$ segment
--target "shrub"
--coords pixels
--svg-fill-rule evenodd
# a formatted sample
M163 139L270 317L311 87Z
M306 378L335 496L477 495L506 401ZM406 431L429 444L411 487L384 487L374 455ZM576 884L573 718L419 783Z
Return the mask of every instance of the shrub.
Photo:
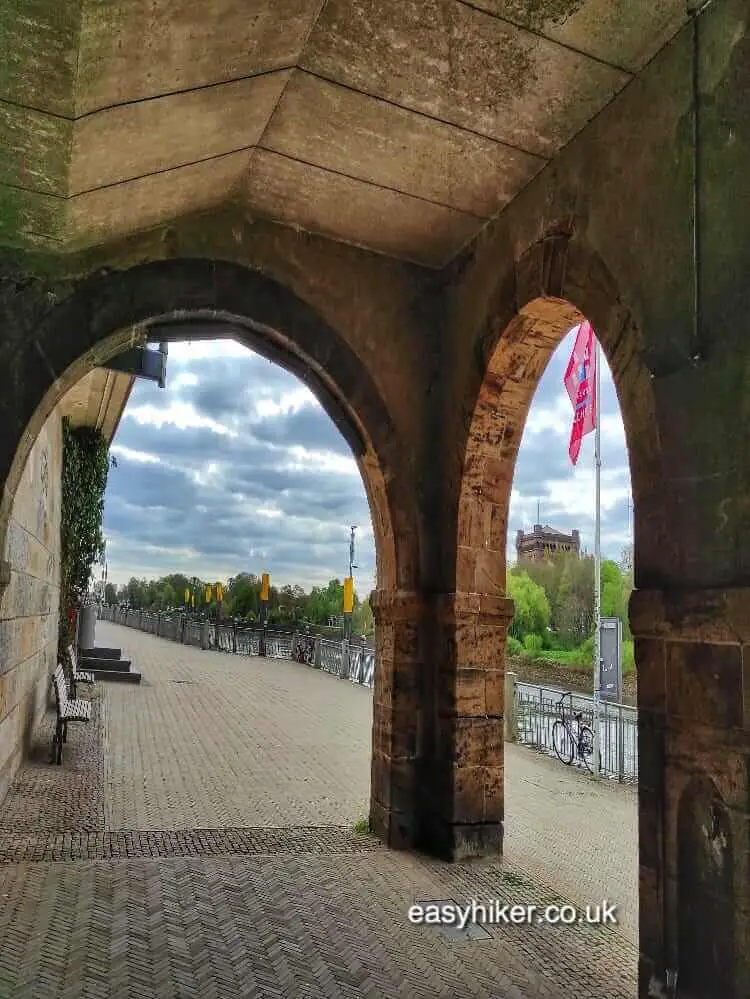
M543 645L543 640L541 636L534 634L528 634L524 639L523 646L526 651L533 654L537 654L542 651Z
M634 655L634 644L632 640L627 640L623 642L622 654L623 658L623 673L631 672L635 668Z
M521 641L509 634L507 641L506 647L508 655L518 656L522 654L524 647Z
M590 635L575 651L575 661L580 665L586 666L593 665L594 651L594 637Z

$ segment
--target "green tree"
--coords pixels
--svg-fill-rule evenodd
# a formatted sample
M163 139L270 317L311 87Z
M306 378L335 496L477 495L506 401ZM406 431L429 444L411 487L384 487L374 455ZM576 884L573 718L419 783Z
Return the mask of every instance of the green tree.
M326 625L330 617L339 617L343 612L343 583L337 578L329 581L326 587L313 587L308 597L304 602L304 617L311 623L319 625Z
M570 649L575 648L591 635L594 625L594 564L591 558L578 558L574 556L565 558L553 608L553 625L560 647Z
M226 589L224 605L227 614L236 617L255 619L259 612L260 604L261 581L255 574L241 573L229 580Z
M628 613L629 601L634 585L633 554L633 545L628 545L623 551L620 562L620 566L622 578L623 634L624 641L632 639L629 623Z
M177 598L174 589L166 579L161 579L157 588L156 605L161 610L165 610L177 606Z
M352 635L357 636L363 635L370 637L374 634L375 628L374 615L369 600L365 600L362 602L356 601L352 616Z
M133 609L145 609L148 605L148 594L145 580L139 580L135 577L132 577L125 586L125 599Z
M528 635L534 634L539 635L543 634L549 625L551 616L550 608L546 593L540 585L534 582L525 571L508 573L507 589L509 597L514 600L515 612L510 631L513 636L521 641Z
M176 598L176 605L182 606L185 602L185 593L186 589L190 589L191 583L191 578L181 573L173 573L165 576L162 581L169 584L171 586Z
M601 564L601 612L604 617L617 617L622 621L625 615L623 579L621 571L616 562L604 559Z
M104 594L104 600L107 605L115 605L118 601L117 590L114 584L109 582L105 585Z

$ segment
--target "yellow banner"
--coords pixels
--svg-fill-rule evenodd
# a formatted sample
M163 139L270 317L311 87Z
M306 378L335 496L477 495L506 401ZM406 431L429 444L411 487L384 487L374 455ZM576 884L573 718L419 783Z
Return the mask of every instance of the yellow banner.
M353 602L354 594L352 577L345 577L344 582L343 613L350 614L353 612Z
M264 602L269 600L270 592L270 578L268 573L263 573L262 576L261 599Z
M212 597L212 592L211 587L209 584L206 588L206 602L210 604Z
M190 593L189 589L185 589L185 604L189 604L190 600Z
M216 595L217 601L223 601L223 588L221 583L216 583Z
M193 592L192 596L191 601L193 607L195 607L195 595Z

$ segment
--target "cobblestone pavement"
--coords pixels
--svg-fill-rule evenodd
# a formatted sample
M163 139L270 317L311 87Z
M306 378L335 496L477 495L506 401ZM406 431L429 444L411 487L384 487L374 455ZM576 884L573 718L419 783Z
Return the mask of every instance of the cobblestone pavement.
M61 768L48 764L51 717L38 733L37 749L10 790L0 814L0 995L4 999L211 999L381 997L552 999L578 993L594 999L633 999L637 990L632 918L616 930L592 926L488 926L484 939L408 924L407 909L417 900L489 901L544 905L570 899L579 904L624 898L635 884L634 794L596 784L526 750L507 746L507 841L504 862L447 865L383 849L372 837L354 833L351 822L365 812L368 786L371 695L367 691L295 664L204 653L100 622L97 643L124 646L145 676L141 687L97 683L91 724L71 726ZM316 811L316 792L326 796Z

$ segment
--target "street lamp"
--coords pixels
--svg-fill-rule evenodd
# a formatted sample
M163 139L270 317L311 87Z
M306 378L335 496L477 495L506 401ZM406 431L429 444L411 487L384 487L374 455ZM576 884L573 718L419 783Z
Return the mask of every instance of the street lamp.
M352 577L353 573L353 569L358 568L358 565L354 563L355 553L355 532L358 526L354 525L350 529L351 532L349 548L349 577Z
M358 567L354 561L355 553L355 538L356 524L350 527L349 562L349 572L344 584L343 630L344 638L350 641L351 637L354 589L353 586L353 569Z

